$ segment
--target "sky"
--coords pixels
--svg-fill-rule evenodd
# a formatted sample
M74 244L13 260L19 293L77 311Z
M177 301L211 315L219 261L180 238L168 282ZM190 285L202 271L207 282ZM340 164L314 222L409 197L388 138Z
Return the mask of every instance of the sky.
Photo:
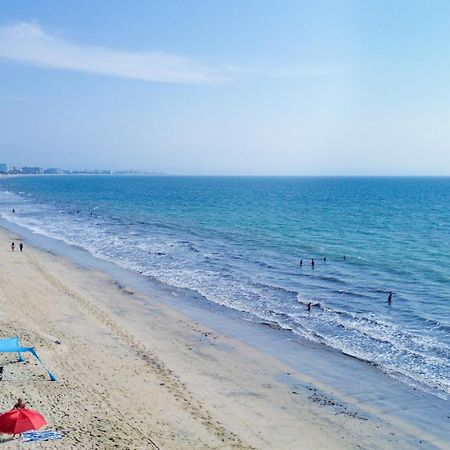
M31 2L0 0L0 161L16 166L29 165L75 169L133 169L191 175L450 175L450 2L443 0L317 0L313 1L211 0L154 1L150 0L35 0Z

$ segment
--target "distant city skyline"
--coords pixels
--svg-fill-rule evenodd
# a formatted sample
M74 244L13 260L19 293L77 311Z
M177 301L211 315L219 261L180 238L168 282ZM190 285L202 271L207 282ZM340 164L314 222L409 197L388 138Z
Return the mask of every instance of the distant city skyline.
M411 0L369 2L326 0L320 1L244 2L230 1L150 2L138 0L126 6L119 0L62 2L39 0L35 2L3 2L0 23L0 162L14 161L17 166L65 167L92 170L103 166L115 171L132 169L190 175L450 175L450 26L450 3Z
M61 167L51 167L24 165L26 166L10 165L4 162L0 162L0 174L10 174L14 175L21 174L31 175L50 174L106 174L110 175L113 174L131 174L164 175L164 173L149 171L145 171L137 169L119 169L115 170L102 168L90 169L73 169Z

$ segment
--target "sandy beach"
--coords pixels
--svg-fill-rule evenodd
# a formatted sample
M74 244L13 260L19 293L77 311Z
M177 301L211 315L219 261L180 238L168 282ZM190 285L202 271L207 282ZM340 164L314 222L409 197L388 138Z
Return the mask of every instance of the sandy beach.
M89 271L64 258L32 247L25 241L24 253L10 251L10 241L20 242L21 236L2 230L0 236L0 337L19 336L23 345L34 346L50 369L58 378L58 382L50 382L44 370L28 356L25 364L16 363L13 354L1 354L0 361L4 368L3 379L0 383L0 409L4 411L12 407L18 397L22 397L30 408L40 411L47 419L48 429L59 430L65 437L60 441L38 444L21 444L30 448L143 449L225 449L229 448L296 449L416 448L423 436L415 430L377 416L374 412L352 404L351 399L338 398L321 383L247 344L214 331L161 302L121 284L102 272ZM16 443L3 434L2 448L16 448ZM447 443L434 440L433 446L424 444L423 448L444 448ZM287 375L298 380L294 390L285 380Z

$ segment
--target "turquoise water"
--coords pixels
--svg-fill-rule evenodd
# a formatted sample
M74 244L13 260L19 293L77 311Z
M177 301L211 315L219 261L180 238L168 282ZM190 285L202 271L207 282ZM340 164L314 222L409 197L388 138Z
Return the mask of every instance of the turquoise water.
M241 311L245 319L269 322L302 336L372 363L391 376L445 398L450 396L450 178L285 178L72 176L8 178L0 180L0 211L3 218L45 235L82 247L96 256L170 285L194 290L210 301ZM385 300L391 290L394 302L389 306ZM310 312L305 307L310 301L313 305ZM315 268L311 268L310 259L315 258Z

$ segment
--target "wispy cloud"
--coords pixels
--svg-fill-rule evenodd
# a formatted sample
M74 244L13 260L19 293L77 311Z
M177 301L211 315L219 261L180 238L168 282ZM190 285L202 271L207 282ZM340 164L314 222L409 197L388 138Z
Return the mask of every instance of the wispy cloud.
M76 71L153 82L199 84L217 84L231 79L266 78L270 79L285 78L295 78L299 79L341 74L343 69L304 66L295 68L280 67L276 68L234 65L230 64L219 67L214 67L189 57L157 52L136 52L119 50L91 45L83 45L46 32L39 24L28 22L0 26L0 58L43 67Z
M98 74L155 82L205 84L214 84L226 80L225 72L203 64L192 58L164 53L150 52L143 53L124 51L88 45L79 44L53 35L46 32L37 24L27 22L0 26L0 58L6 59L39 66Z

